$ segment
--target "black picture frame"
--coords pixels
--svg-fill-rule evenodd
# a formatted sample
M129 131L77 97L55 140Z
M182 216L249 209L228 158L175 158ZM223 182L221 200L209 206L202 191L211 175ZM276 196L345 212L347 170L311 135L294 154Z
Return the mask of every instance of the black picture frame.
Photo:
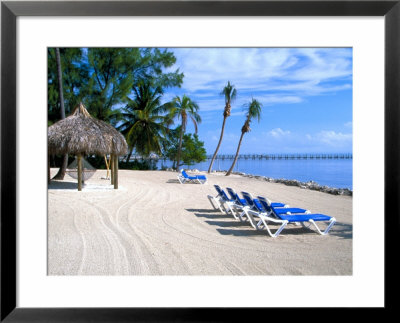
M393 271L397 268L394 262L398 257L397 240L399 233L399 179L400 151L399 147L400 93L400 0L390 1L273 1L263 0L261 1L88 1L57 2L45 1L39 2L7 1L1 2L1 287L1 322L86 322L90 321L107 322L159 322L172 321L176 322L197 321L237 321L244 311L254 318L266 309L222 308L58 308L19 308L16 304L17 297L16 228L16 192L17 188L16 177L16 81L16 20L18 16L385 16L385 151L384 156L385 218L385 311L390 310L395 306L394 297L391 291L399 285L398 274ZM383 208L380 204L373 212L382 212ZM268 311L268 317L272 320L274 309ZM273 295L266 291L266 297Z

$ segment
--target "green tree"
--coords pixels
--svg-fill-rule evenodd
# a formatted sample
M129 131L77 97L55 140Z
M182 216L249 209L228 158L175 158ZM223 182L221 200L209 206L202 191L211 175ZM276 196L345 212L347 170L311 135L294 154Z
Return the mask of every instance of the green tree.
M204 142L200 141L198 136L198 134L184 134L182 148L182 153L181 157L183 165L192 165L196 163L199 163L206 160L206 151L204 147Z
M56 55L57 75L59 92L60 110L60 115L61 119L65 119L65 109L64 105L63 88L62 68L61 63L60 52L59 48L55 48ZM68 162L68 154L64 154L62 164L58 172L53 178L54 179L58 179L62 180L64 179L67 166Z
M176 161L177 171L179 171L181 155L183 134L185 134L187 125L188 119L191 119L194 125L195 129L195 133L197 133L197 125L201 122L201 118L198 113L199 107L197 103L193 101L187 96L183 94L182 99L178 96L173 99L172 106L170 110L170 115L171 119L177 119L181 121L181 125L177 156Z
M89 79L89 73L87 64L84 63L84 53L82 49L78 48L59 48L60 56L60 64L62 68L63 98L65 113L67 116L74 108L74 107L86 97L88 88L87 84ZM48 119L49 125L61 119L60 93L59 88L56 52L56 48L48 48Z
M133 150L143 156L147 156L153 152L160 155L162 152L162 143L168 131L168 123L169 117L167 113L170 103L161 104L162 91L160 87L152 88L149 83L144 83L134 88L135 96L134 100L129 99L127 104L122 111L122 123L118 128L125 136L130 149L127 159L128 163Z
M177 126L176 128L172 129L169 128L163 141L162 142L162 156L172 161L173 163L172 168L175 169L176 167L176 161L179 142L179 139L181 131L181 126Z
M182 142L181 159L182 163L178 166L185 165L192 165L206 160L206 151L204 147L204 142L199 140L198 134L192 134L188 133L188 134L183 135ZM177 167L175 163L176 163L179 146L180 130L181 126L179 126L172 132L170 132L171 136L169 137L168 146L164 154L164 156L173 161L173 168Z
M212 158L208 169L208 173L210 173L215 159L216 157L222 141L226 120L230 115L231 113L231 103L236 97L237 92L234 86L228 81L227 85L224 88L220 94L224 95L225 101L225 106L223 114L223 120L219 141L215 151Z
M244 125L242 126L240 139L238 145L235 157L233 162L230 168L226 174L226 176L229 176L233 170L237 160L239 153L242 141L244 134L249 132L251 131L250 124L253 119L257 119L259 121L261 117L261 110L262 106L260 102L253 98L251 102L245 107L247 107L247 111L246 118Z
M179 73L179 69L174 72L166 73L162 69L170 67L177 61L174 55L166 50L162 51L156 48L88 48L88 62L92 73L89 82L89 93L87 105L92 115L101 120L112 122L115 124L120 116L115 108L118 104L122 104L127 101L132 89L137 87L143 82L149 83L154 87L163 88L182 85L183 73Z
M133 89L143 82L148 82L155 88L181 87L184 75L178 69L170 72L164 69L172 67L176 61L174 54L166 49L162 50L155 48L60 48L61 60L63 68L64 98L66 115L80 102L83 102L94 117L117 125L120 115L118 110L128 102L128 98L134 94ZM49 125L59 120L60 116L59 96L57 77L57 72L55 48L48 48L48 121Z

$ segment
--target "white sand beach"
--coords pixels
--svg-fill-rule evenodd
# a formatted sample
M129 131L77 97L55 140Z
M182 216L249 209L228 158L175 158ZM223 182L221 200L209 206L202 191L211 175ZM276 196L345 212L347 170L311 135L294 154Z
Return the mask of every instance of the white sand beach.
M64 181L54 181L49 185L48 196L48 275L250 275L353 275L352 244L352 197L334 195L297 187L234 175L227 177L220 173L207 174L208 184L179 184L176 172L162 171L137 171L119 170L119 189L115 191L108 181L100 178L106 175L106 170L98 170L86 184L82 192L78 192L76 181L66 175ZM207 198L208 194L217 195L213 185L218 183L222 188L233 187L237 192L244 191L267 197L274 202L283 202L293 207L298 207L335 217L337 221L327 236L320 235L314 230L289 224L278 237L272 238L264 231L257 231L248 224L240 222L231 216L214 210ZM52 176L58 169L51 169Z

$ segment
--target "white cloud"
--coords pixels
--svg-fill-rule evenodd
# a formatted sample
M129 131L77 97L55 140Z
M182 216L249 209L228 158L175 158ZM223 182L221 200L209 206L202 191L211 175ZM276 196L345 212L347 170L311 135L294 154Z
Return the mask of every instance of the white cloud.
M351 133L344 133L332 131L322 131L318 133L315 136L307 135L307 138L312 141L319 142L329 146L336 147L345 147L349 146L350 147L352 143L352 137L353 137Z
M289 131L285 131L280 128L276 128L274 129L273 129L267 133L268 135L273 137L276 138L282 138L282 137L290 135L292 133Z
M177 64L170 70L175 70L178 66L185 75L183 87L193 94L203 90L218 95L228 80L236 86L238 93L244 94L269 91L285 91L287 97L302 97L306 95L316 95L327 92L351 89L352 65L352 53L350 49L298 48L178 48L173 50L177 57ZM335 83L334 80L341 80L340 84ZM300 101L290 101L287 103L297 103Z

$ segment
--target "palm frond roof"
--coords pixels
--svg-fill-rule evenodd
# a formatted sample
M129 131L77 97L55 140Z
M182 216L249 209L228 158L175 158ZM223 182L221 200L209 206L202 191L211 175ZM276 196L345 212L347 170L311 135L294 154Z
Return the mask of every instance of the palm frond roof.
M91 116L83 104L81 102L74 110L70 116L57 122L48 128L48 150L49 154L76 154L89 155L93 154L100 155L114 154L119 156L126 154L128 147L124 136L108 123L97 119Z

